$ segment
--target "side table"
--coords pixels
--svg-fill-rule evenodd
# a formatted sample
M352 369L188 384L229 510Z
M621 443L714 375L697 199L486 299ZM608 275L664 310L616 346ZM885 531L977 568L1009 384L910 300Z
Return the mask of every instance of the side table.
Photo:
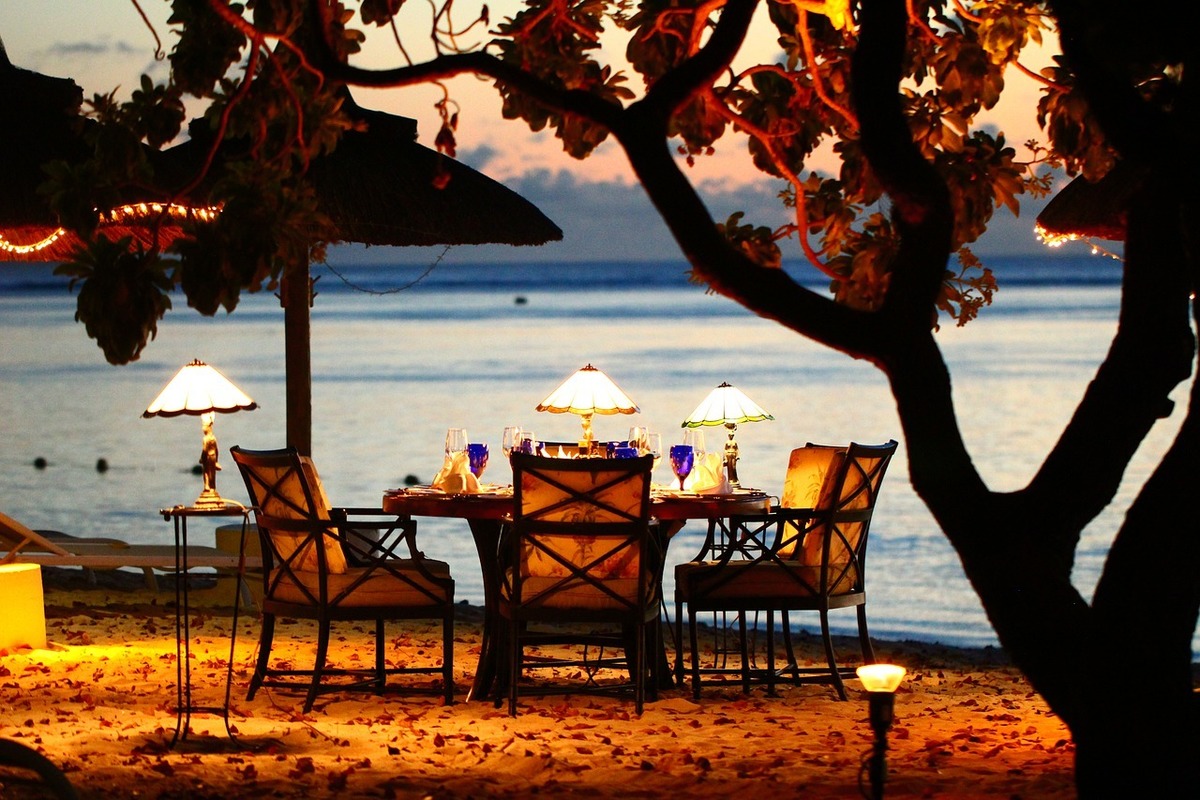
M237 579L239 586L244 577L245 565L245 535L251 509L237 504L228 503L214 506L189 506L179 505L159 511L166 520L174 523L175 557L176 643L177 647L176 722L175 732L168 746L172 748L188 738L192 713L207 713L218 714L222 717L228 738L236 740L229 726L229 714L234 656L241 591L235 592L224 702L221 706L196 706L192 701L190 666L190 615L188 571L188 519L195 517L242 516L242 535L238 558Z

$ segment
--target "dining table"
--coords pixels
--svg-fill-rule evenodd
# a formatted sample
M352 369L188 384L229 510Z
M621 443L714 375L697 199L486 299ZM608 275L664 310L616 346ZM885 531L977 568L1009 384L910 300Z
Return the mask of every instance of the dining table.
M501 578L500 542L505 523L513 514L513 492L511 486L485 485L478 492L455 493L428 486L417 486L384 490L381 506L385 513L399 516L460 518L465 521L474 541L479 560L484 594L483 617L479 662L468 700L492 700L499 676L499 654L496 647L496 632L500 624L499 597ZM689 492L654 486L651 492L651 514L659 523L659 530L666 543L691 519L707 520L768 512L772 499L763 491L742 486L728 493Z

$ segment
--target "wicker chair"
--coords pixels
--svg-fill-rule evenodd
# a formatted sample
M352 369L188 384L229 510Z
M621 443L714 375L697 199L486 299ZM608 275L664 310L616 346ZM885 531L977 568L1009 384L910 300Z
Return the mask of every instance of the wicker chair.
M768 514L731 518L727 524L730 541L765 543L753 553L745 545L730 547L675 567L677 665L683 670L682 609L686 603L693 696L700 697L701 674L735 671L720 669L700 669L696 614L703 612L734 612L740 614L742 634L739 673L744 691L748 691L752 677L774 690L775 677L774 612L781 613L788 662L783 669L796 682L832 683L840 698L847 698L843 681L853 670L838 666L829 628L830 609L856 608L860 644L865 664L875 661L866 620L865 556L869 529L882 479L898 445L894 440L882 445L851 444L846 448L811 445L793 451L780 507ZM819 615L827 665L823 667L799 667L792 648L788 614L793 611L816 611ZM766 668L753 675L745 632L745 614L749 611L766 611Z
M499 606L509 659L501 682L506 683L510 714L516 715L518 693L527 688L533 694L633 692L637 714L643 711L649 673L656 673L662 644L658 613L663 557L657 527L649 517L651 456L623 459L580 458L565 459L514 453L511 458L514 479L514 510L512 524L500 549L505 560ZM579 666L588 677L584 684L522 686L526 669ZM527 647L569 646L569 653L526 658ZM600 669L628 670L628 682L595 680Z
M441 674L444 703L453 703L454 583L447 563L426 558L416 548L416 524L410 518L377 519L383 515L379 509L330 508L312 460L299 456L294 449L255 451L234 447L230 451L241 472L254 510L263 558L262 628L259 654L247 697L251 700L261 686L308 689L303 710L309 712L319 694L352 690L386 691L388 675L415 674ZM386 667L384 631L386 619L434 619L442 621L442 665ZM279 616L317 620L318 631L314 664L310 670L270 666L276 621ZM326 662L332 621L375 621L375 664L370 668L331 667ZM407 691L420 692L428 689L409 687Z

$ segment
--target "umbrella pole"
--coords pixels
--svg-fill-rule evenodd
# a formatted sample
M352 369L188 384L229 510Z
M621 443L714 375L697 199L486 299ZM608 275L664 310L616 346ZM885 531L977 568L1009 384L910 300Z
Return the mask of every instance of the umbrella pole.
M312 425L311 382L311 346L310 319L311 287L308 263L290 265L285 274L282 287L285 330L286 408L287 443L303 455L312 456L311 432Z

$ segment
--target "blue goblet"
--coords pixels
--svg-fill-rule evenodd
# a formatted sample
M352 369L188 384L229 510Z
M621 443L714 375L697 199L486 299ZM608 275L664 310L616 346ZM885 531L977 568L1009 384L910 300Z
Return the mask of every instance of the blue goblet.
M467 450L469 467L472 473L478 478L481 476L488 462L489 451L487 443L468 443Z
M694 461L694 449L692 445L686 444L677 444L670 447L669 456L672 469L680 483L680 490L682 490L684 481L693 469Z

